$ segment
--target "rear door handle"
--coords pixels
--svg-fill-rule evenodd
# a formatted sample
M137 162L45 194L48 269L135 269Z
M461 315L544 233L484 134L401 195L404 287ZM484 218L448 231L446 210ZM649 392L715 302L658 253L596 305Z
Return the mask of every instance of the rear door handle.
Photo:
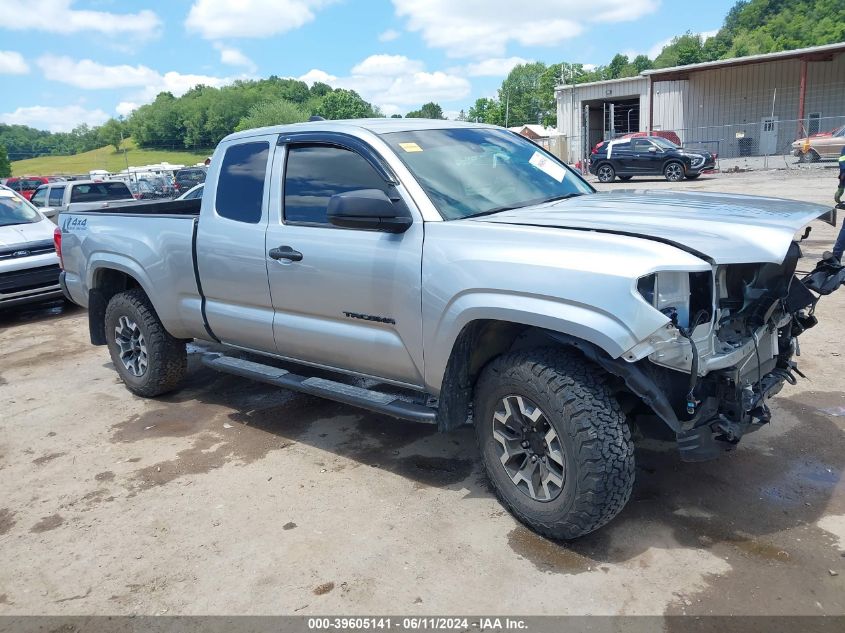
M293 249L289 246L281 246L271 249L268 253L269 257L277 261L284 259L291 261L301 261L303 257L302 253Z

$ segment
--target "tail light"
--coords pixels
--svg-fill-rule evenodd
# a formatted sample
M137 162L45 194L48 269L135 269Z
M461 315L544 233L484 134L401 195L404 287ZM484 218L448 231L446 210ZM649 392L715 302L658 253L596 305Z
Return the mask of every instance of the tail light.
M596 154L598 153L599 148L601 148L603 146L604 142L599 142L592 150L591 154L595 155Z
M63 260L62 253L62 235L61 228L56 227L53 235L53 239L55 250L60 260L60 267L64 270Z

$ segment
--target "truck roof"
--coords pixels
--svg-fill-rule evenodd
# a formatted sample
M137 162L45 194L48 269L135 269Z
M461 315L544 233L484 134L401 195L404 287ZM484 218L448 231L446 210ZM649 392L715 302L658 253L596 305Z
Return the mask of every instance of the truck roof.
M358 119L311 121L293 124L272 126L246 130L226 136L225 141L248 137L260 134L323 130L337 132L366 130L379 135L389 133L436 129L463 128L492 128L496 126L478 123L431 119L401 118L372 118L368 119Z

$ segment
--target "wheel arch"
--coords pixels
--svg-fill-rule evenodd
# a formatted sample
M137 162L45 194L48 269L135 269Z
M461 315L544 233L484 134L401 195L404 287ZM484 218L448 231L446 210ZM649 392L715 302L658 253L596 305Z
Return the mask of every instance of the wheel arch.
M440 431L454 430L464 424L468 417L476 383L484 367L501 355L513 351L543 347L555 347L575 349L587 360L618 379L619 389L628 392L638 401L650 409L675 432L681 431L681 425L667 397L658 385L637 365L613 356L596 344L573 335L521 323L488 319L479 319L466 324L455 341L443 377L438 409L437 423Z
M141 288L149 298L149 294L134 274L123 267L112 264L93 267L89 274L88 293L89 334L92 345L106 345L107 341L105 333L105 314L109 301L117 294L133 288Z

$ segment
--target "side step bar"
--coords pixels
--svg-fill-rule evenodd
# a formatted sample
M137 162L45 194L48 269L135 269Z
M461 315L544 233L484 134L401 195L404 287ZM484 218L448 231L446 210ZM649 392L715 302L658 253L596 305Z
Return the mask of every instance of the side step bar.
M436 424L436 410L426 406L399 399L394 395L345 384L322 378L301 376L280 368L232 357L207 354L202 357L203 364L212 369L292 390L354 406L398 418L423 423Z

